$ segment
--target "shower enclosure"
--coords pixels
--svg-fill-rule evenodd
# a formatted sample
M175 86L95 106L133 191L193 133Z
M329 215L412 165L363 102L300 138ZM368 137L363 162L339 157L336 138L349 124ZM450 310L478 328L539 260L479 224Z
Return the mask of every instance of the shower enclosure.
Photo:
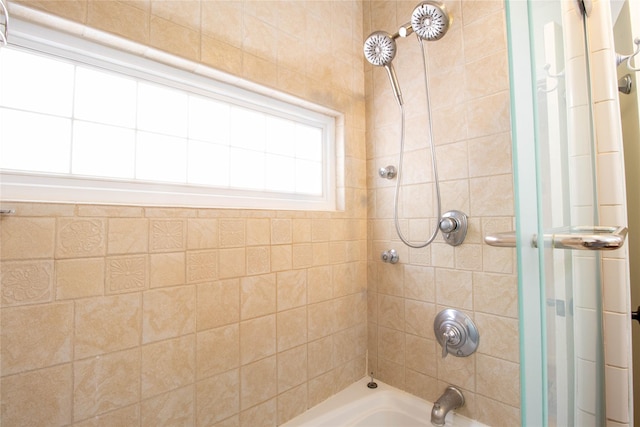
M605 425L605 407L603 324L600 270L602 250L617 249L624 244L627 228L599 226L593 115L590 88L588 36L583 15L589 5L577 0L570 1L507 1L516 202L516 233L487 236L487 243L499 246L517 246L519 286L522 424L540 426Z

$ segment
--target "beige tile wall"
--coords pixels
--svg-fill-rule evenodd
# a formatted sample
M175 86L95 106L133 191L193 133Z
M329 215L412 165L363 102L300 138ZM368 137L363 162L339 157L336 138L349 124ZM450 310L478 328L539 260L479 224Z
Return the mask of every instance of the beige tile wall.
M295 416L364 375L366 358L366 265L367 239L364 72L362 62L362 3L354 1L101 1L71 0L67 1L29 1L22 4L192 60L342 112L345 116L344 135L344 211L330 213L281 211L145 208L132 206L105 206L1 202L3 207L16 208L16 215L0 217L1 319L1 383L2 425L146 426L277 425Z
M469 215L470 227L466 241L457 248L444 244L440 237L426 249L410 249L398 240L393 226L393 198L395 182L379 178L376 170L389 164L398 165L400 113L383 69L366 65L368 214L369 248L368 278L369 366L382 380L432 401L438 398L448 383L462 388L467 401L462 413L493 426L519 426L519 348L517 310L517 286L515 252L502 248L490 248L481 239L487 233L512 230L514 226L507 51L503 1L445 1L453 16L453 24L442 40L427 43L434 135L441 186L443 210L459 209ZM400 207L401 228L415 241L426 240L435 224L433 179L430 161L426 106L422 76L422 58L417 41L412 38L397 40L398 50L394 63L405 99L407 125L404 181ZM434 336L433 319L440 310L450 307L459 309L471 316L478 326L481 336L478 351L468 358L441 357L441 349ZM408 20L417 1L365 1L365 36L376 29L393 33ZM378 254L389 247L400 253L400 262L394 265L382 263Z

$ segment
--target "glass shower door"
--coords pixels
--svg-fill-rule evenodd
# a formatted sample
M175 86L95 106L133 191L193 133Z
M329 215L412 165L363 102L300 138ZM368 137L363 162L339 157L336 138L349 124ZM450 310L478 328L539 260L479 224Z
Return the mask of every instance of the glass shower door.
M604 368L602 334L602 313L599 250L617 248L623 244L627 229L598 227L595 160L587 46L580 1L530 0L526 1L507 1L507 15L511 86L516 212L516 234L486 236L487 243L499 246L516 245L518 260L521 354L521 400L522 424L528 426L577 426L604 425Z

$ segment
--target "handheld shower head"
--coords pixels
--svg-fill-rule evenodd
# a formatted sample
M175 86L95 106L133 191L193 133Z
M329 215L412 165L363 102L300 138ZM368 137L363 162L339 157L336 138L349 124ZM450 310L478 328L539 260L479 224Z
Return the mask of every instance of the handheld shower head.
M415 33L422 39L430 41L434 41L442 38L449 28L451 21L450 16L444 4L437 1L428 0L421 3L414 9L411 19L411 25Z
M393 37L384 31L375 31L365 40L364 47L364 55L368 62L375 66L383 66L387 71L394 94L399 105L403 104L402 96L399 85L392 62L396 54L396 43Z
M379 66L384 66L389 65L394 58L397 50L395 41L390 34L383 31L375 31L365 40L364 47L364 53L365 57L372 65Z

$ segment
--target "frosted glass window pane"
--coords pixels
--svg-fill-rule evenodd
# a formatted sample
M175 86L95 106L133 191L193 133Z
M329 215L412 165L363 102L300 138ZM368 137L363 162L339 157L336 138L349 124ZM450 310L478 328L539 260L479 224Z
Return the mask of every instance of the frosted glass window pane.
M232 187L253 189L264 189L265 161L264 154L253 151L231 148L230 175L230 184Z
M83 175L134 179L135 173L135 130L84 122L76 121L74 125L73 134L72 173Z
M143 83L139 83L138 88L138 128L141 130L182 137L187 137L188 115L188 97L187 93L172 89L163 88L159 86Z
M210 185L220 187L229 187L229 147L221 145L198 141L189 141L188 166L188 182L195 184Z
M71 120L52 116L17 111L5 109L0 109L0 168L22 170L28 170L38 172L70 173L70 165Z
M322 161L322 129L315 127L307 126L298 124L296 127L296 157L299 158L310 160L318 162Z
M259 151L264 151L265 147L265 119L263 113L249 110L237 107L231 107L231 145L235 147L244 148Z
M295 140L295 128L296 124L294 122L274 117L268 117L266 123L266 151L269 153L278 154L293 157L295 156L295 148L294 144Z
M292 105L290 109L281 101L269 102L264 96L238 92L212 82L210 88L201 75L192 80L189 73L164 67L160 68L145 59L124 54L109 58L109 53L98 47L92 52L83 44L65 46L66 40L53 35L41 46L35 44L25 51L11 47L0 50L0 168L42 174L76 175L81 179L60 179L71 183L68 188L81 188L89 193L95 180L81 178L92 177L113 178L113 186L126 188L136 181L155 182L154 189L165 189L169 183L180 184L170 188L178 192L188 184L198 187L195 196L214 202L219 198L226 207L227 200L250 200L258 206L271 195L260 196L266 191L281 193L283 198L305 207L320 200L322 207L333 205L328 198L307 198L299 195L334 195L324 188L327 165L333 167L334 159L326 158L333 144L330 134L325 139L324 127L332 127L332 118ZM71 59L64 59L67 48Z
M313 195L318 195L322 194L322 168L321 163L302 160L296 160L296 177L295 181L296 187L296 193L308 194Z
M0 54L2 58L0 73L0 104L4 106L61 116L70 117L72 110L74 66L69 63L11 49L1 49Z
M136 97L137 83L132 79L118 76L114 74L85 68L78 67L76 71L76 80L74 118L125 127L134 128L136 119Z
M169 182L182 183L186 183L187 159L187 147L185 139L143 132L138 132L137 136L136 159L136 178L144 180L153 180Z
M194 96L189 96L189 135L190 139L194 139L222 144L229 144L230 105L200 97Z
M295 159L289 157L274 155L267 155L266 159L267 163L266 185L266 189L270 191L281 192L289 192L291 193L295 191Z

